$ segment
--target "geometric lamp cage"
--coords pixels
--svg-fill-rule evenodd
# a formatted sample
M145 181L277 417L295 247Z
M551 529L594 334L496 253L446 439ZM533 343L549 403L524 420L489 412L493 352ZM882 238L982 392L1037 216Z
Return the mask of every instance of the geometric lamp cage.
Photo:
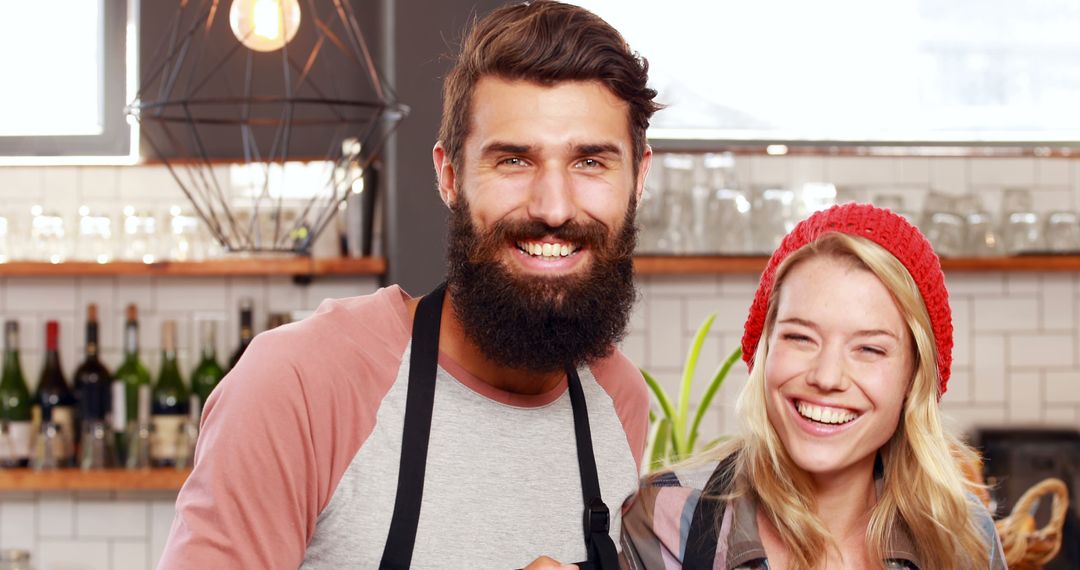
M155 53L149 73L126 112L140 123L143 136L153 154L162 160L212 235L229 251L308 253L316 236L328 226L351 193L363 191L364 174L392 131L408 113L378 72L361 29L361 21L347 0L181 0ZM302 179L289 180L297 160L307 162ZM222 169L221 162L240 162L244 175L236 175L237 168Z

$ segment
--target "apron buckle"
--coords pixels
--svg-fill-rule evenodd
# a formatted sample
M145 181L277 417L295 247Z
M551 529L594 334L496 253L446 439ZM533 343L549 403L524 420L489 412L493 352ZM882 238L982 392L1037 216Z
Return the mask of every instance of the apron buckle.
M584 517L584 527L586 538L596 533L607 535L610 529L610 511L600 497L594 497L585 510Z

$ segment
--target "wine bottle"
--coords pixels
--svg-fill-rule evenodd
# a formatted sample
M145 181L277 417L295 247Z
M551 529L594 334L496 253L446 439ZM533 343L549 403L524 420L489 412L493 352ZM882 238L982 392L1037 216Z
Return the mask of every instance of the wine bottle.
M217 323L213 321L203 321L201 325L201 359L192 375L191 382L192 390L199 400L200 406L204 404L212 391L224 376L224 371L216 359L216 339Z
M189 394L182 381L177 362L176 337L176 321L169 320L163 323L162 332L162 357L160 374L152 392L152 408L151 463L156 466L175 466L177 462L179 438L189 410Z
M234 368L247 348L254 336L253 321L253 302L251 298L244 297L240 302L240 343L230 359L230 369Z
M35 403L39 410L40 425L43 426L49 422L56 424L65 443L64 456L57 458L59 466L68 466L74 462L73 446L75 430L75 398L63 374L58 348L59 322L50 319L46 324L46 349L45 362L36 391Z
M0 376L0 422L6 432L5 436L11 443L0 458L0 466L11 467L25 467L29 465L30 447L32 436L32 422L31 397L21 369L19 356L18 323L12 320L5 322L5 350L2 376Z
M85 430L88 423L106 421L111 405L111 390L112 376L99 359L99 328L96 304L89 304L87 308L85 356L83 361L76 370L74 376L74 387L79 413L80 430Z
M124 358L122 363L115 373L115 379L124 382L126 399L125 406L128 422L137 420L138 400L138 390L140 385L150 385L150 376L148 371L141 361L139 355L139 339L137 307L133 304L129 304L126 309L126 319L124 333Z

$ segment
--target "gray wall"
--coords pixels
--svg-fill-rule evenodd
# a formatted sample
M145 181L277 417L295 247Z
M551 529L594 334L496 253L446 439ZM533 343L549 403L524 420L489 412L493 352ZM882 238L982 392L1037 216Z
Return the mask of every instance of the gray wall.
M458 46L466 24L478 13L482 15L506 2L491 0L384 0L384 10L392 11L392 33L383 38L391 49L385 49L390 65L384 67L389 70L400 100L411 107L411 114L399 127L388 153L387 200L386 252L390 265L386 283L398 283L415 296L431 289L442 280L444 273L447 210L438 197L430 152L436 140L441 114L441 82L451 65L449 57Z

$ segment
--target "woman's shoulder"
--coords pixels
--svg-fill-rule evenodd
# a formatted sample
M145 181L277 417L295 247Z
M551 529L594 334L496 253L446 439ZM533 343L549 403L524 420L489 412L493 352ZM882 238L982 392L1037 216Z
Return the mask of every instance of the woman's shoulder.
M979 530L988 546L989 570L1003 570L1007 568L1003 547L998 531L991 513L983 504L975 494L968 492L967 496L970 506L971 517L975 525Z
M699 490L704 489L721 462L717 460L711 460L676 466L648 475L642 479L642 488L663 488L678 487Z
M714 460L686 466L679 466L652 474L643 478L638 492L624 503L622 525L622 548L625 565L634 568L667 568L666 561L681 560L695 511L705 489L721 462Z

